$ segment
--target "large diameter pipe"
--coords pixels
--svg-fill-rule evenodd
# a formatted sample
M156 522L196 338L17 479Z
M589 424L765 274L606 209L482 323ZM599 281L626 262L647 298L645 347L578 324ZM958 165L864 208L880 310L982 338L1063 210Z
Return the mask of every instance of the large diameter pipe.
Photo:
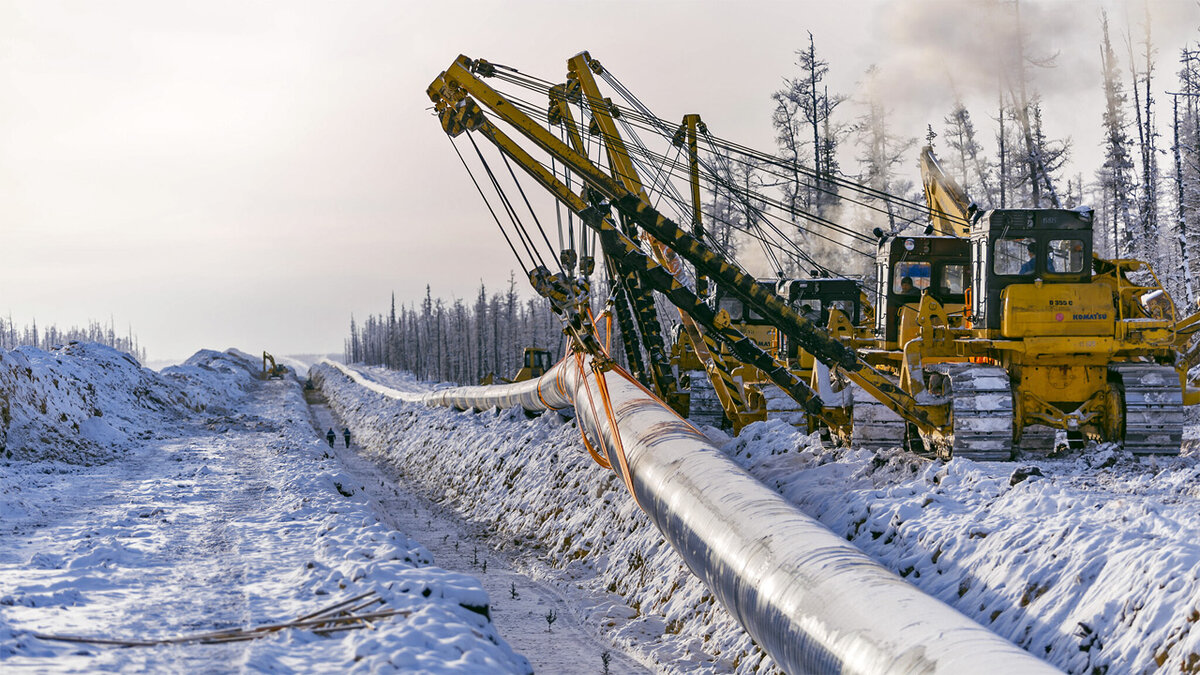
M418 397L426 403L481 410L517 404L534 411L574 404L578 424L601 445L615 471L620 469L622 448L635 499L692 571L782 669L790 673L1037 673L1058 671L945 604L919 591L756 480L709 442L705 436L618 371L603 372L616 427L609 426L595 372L567 358L537 381L490 387L467 387L444 390Z

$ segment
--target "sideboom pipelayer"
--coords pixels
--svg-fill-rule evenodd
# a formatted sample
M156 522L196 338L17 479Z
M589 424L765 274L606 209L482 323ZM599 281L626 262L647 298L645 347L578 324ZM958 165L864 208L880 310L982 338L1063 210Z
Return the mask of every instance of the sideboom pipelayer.
M1200 403L1200 390L1188 387L1187 372L1199 351L1193 341L1200 314L1177 320L1175 305L1149 266L1137 260L1105 260L1093 254L1092 215L1087 209L976 209L926 149L921 164L932 225L925 236L879 235L874 303L846 289L851 280L823 279L760 281L704 243L700 220L695 139L698 117L686 116L674 140L689 151L695 209L690 233L652 207L613 120L622 112L600 93L592 76L605 70L585 51L569 60L567 82L549 88L549 120L562 127L565 142L483 81L505 67L460 56L426 90L445 131L452 138L471 131L489 141L599 235L611 280L627 280L617 312L632 365L642 350L631 341L635 319L650 361L640 378L680 414L689 414L688 379L694 392L705 373L735 428L757 417L750 402L762 388L745 386L754 381L783 391L811 428L824 428L847 442L899 445L939 454L993 460L1010 459L1016 449L1050 451L1060 430L1074 446L1089 440L1118 441L1134 453L1179 454L1185 405ZM536 288L572 288L551 301L557 311L572 318L574 336L587 331L586 276L567 284L543 267L530 272ZM690 379L667 367L666 347L646 299L650 289L660 293L681 313L681 331L673 347L678 372L689 362ZM604 139L611 174L588 158L568 104L586 105L593 115L588 130ZM529 152L548 154L556 166L583 181L577 192ZM727 301L715 308L707 299L710 282ZM685 284L680 258L692 265L695 284ZM562 276L573 274L575 258L564 253ZM597 350L597 340L576 340L577 349ZM516 132L517 139L499 128L499 121Z

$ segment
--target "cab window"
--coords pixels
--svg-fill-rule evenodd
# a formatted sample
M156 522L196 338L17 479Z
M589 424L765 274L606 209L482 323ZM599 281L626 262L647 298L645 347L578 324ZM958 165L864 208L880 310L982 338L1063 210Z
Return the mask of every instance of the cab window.
M1036 261L1037 251L1037 241L1033 238L1004 238L995 240L993 269L997 275L1034 275L1037 271Z
M940 293L947 295L959 295L963 293L967 283L967 265L946 265L942 267L941 282L939 288Z
M931 265L927 262L902 262L897 262L894 268L892 293L908 295L916 295L929 286L931 277Z
M821 304L819 300L805 300L798 302L796 308L798 312L807 317L810 315L820 316L821 312Z
M849 320L853 323L857 323L857 317L855 311L855 302L848 300L835 300L830 303L831 308L839 310L844 313Z
M1047 273L1072 274L1082 272L1084 265L1084 244L1082 240L1067 239L1051 240L1048 246Z

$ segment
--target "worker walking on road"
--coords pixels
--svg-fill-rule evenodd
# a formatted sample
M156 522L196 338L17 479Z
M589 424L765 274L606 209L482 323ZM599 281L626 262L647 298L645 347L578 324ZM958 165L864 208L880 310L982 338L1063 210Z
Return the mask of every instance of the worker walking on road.
M345 446L348 449L350 445L351 434L349 428L344 428L343 434Z
M336 435L333 429L329 428L327 432L326 437L331 448L333 448L335 444Z

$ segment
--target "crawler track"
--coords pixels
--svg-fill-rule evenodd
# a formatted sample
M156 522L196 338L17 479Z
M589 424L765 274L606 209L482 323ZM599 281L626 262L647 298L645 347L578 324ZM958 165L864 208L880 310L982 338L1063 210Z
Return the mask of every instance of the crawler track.
M939 448L939 454L946 456L951 455L985 461L1010 460L1012 453L1013 404L1009 376L1003 368L979 364L947 364L942 372L949 378L953 432L951 447Z
M886 449L905 445L907 425L900 416L857 385L853 385L852 430L852 447L860 447L870 449Z
M709 378L708 374L702 370L693 370L688 372L690 379L689 418L693 423L712 426L720 428L725 418L723 407Z
M1125 417L1124 448L1135 454L1153 454L1178 455L1181 449L1183 421L1183 405L1177 372L1173 367L1139 363L1110 364L1109 371L1116 376L1124 393Z

